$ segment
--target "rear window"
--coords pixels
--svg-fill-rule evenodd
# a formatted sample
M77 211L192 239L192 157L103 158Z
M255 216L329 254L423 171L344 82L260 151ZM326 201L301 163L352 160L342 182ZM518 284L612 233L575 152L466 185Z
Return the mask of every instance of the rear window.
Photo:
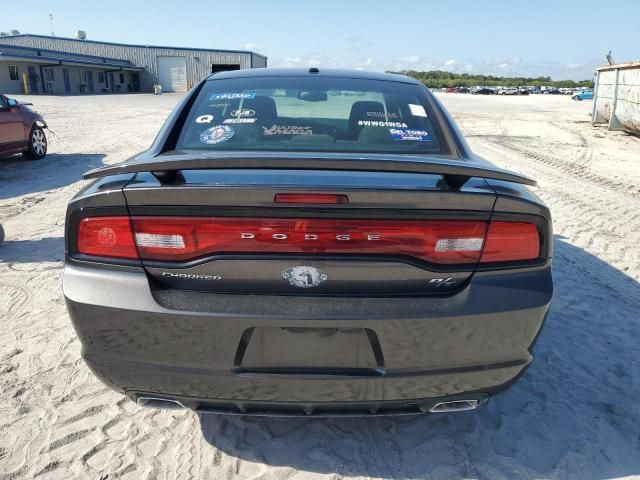
M185 122L176 149L230 150L331 151L380 153L449 154L442 130L435 118L431 102L422 86L388 81L310 76L306 77L270 77L208 80L199 93Z

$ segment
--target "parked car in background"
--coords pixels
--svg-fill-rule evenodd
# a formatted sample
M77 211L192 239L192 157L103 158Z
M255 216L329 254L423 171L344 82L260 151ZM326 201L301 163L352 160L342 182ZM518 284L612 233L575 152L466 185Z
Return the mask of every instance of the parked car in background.
M580 91L573 94L571 98L574 100L580 101L585 100L592 100L594 97L594 91L589 89L585 89L585 90Z
M21 153L26 159L41 159L47 154L47 140L44 130L47 126L43 117L29 108L28 104L24 104L0 94L0 157L8 156Z
M516 88L504 88L506 89L501 89L498 93L501 95L517 95L519 94L519 90Z
M470 93L475 94L488 95L492 95L496 93L494 89L483 87L477 87L479 88L472 89Z
M554 95L560 95L561 93L560 89L550 88L542 91L543 94Z
M519 379L533 359L532 349L552 301L552 229L549 209L525 187L536 182L491 164L472 153L451 117L420 81L406 76L347 70L261 68L214 74L198 83L171 114L150 149L129 161L88 172L84 177L95 180L70 201L65 221L66 256L62 291L87 364L104 383L143 406L192 409L204 412L288 416L377 415L472 410Z

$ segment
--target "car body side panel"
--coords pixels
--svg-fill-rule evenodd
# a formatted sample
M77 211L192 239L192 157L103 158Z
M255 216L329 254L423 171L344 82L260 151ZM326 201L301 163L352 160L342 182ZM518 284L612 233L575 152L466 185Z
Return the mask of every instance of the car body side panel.
M23 104L19 104L10 108L0 109L0 154L5 155L9 155L26 151L29 147L29 135L34 124L39 122L46 126L46 123L41 115L33 111ZM2 96L2 100L0 100L0 107L7 106L7 97Z

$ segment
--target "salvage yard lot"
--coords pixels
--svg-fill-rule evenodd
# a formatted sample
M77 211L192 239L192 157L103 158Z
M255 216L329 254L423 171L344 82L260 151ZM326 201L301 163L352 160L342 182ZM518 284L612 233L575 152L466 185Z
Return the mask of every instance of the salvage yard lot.
M535 351L536 361L519 383L478 411L453 415L365 419L258 419L143 410L104 387L80 360L80 348L62 300L63 231L66 203L81 187L80 174L90 168L117 163L147 147L179 96L122 95L75 97L18 97L33 102L57 135L50 135L50 156L30 163L19 157L0 161L0 219L8 238L0 250L0 478L95 479L250 478L291 479L361 477L406 478L556 478L597 479L640 476L640 361L640 139L590 126L591 102L574 102L563 96L496 97L446 94L438 95L453 114L475 152L502 166L539 180L534 191L548 203L555 220L554 276L556 292L551 311Z

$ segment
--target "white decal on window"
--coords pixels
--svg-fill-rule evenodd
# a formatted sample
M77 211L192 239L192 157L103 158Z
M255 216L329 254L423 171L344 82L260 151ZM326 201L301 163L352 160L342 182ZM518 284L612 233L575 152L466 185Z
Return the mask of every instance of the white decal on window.
M422 105L414 104L409 104L409 107L412 115L415 116L423 117L427 117L427 113Z

